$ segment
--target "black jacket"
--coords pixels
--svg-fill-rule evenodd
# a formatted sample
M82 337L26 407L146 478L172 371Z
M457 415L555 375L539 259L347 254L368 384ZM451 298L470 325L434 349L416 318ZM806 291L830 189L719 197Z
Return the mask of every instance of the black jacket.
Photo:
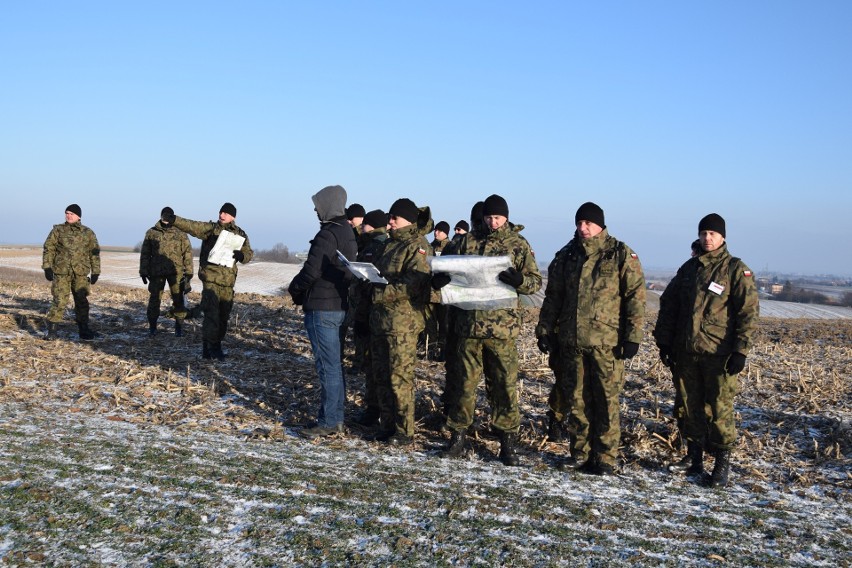
M348 260L355 260L357 251L356 238L345 217L334 218L322 223L320 230L312 240L307 259L302 268L289 285L288 290L296 304L303 305L303 310L340 311L348 311L348 287L353 276L337 257L338 249Z

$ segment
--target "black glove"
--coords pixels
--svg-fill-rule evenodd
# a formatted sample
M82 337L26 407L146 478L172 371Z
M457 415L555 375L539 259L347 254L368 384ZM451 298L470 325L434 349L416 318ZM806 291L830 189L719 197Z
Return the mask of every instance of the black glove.
M538 348L541 352L545 354L549 353L551 348L549 339L546 335L538 338L537 341Z
M730 356L726 364L726 372L730 375L736 375L740 373L745 367L746 360L746 356L738 352L733 352Z
M523 275L514 268L515 267L511 267L497 274L500 281L509 285L517 289L523 282Z
M663 364L667 367L671 369L674 367L674 356L673 351L671 347L667 345L658 345L659 350L660 358Z
M356 335L364 337L370 335L370 327L368 321L356 321L353 325L353 330Z
M439 290L451 282L451 276L447 273L433 273L431 281L431 287L435 290Z
M187 274L189 275L184 275L183 279L182 288L184 293L189 293L192 289L191 285L191 281L193 276L192 274Z
M172 211L172 213L162 216L161 219L165 224L171 225L175 222L176 218L176 216Z
M243 262L244 258L244 253L240 250L235 250L233 253L233 258L238 262Z
M45 278L49 281L53 281L54 277L54 273L52 269L53 268L45 268L44 270Z
M95 273L91 274L89 280L91 284L95 284L97 281L99 277L99 274L93 274Z
M143 282L143 284L148 284L148 276L146 275L140 275L141 278Z
M626 341L621 344L621 359L629 359L633 357L638 353L639 347L639 343Z

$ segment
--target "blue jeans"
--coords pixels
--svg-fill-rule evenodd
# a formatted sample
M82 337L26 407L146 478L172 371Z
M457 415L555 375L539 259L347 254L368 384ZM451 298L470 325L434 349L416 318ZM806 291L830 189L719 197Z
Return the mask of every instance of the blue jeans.
M345 380L341 358L341 346L340 331L345 319L346 311L338 311L306 310L304 316L304 324L310 341L321 388L321 400L317 420L319 426L332 428L344 422L344 406L346 395Z

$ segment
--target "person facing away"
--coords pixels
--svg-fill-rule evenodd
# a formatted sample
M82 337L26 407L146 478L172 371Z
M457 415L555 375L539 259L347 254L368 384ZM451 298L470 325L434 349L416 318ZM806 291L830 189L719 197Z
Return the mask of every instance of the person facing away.
M140 253L139 274L144 284L148 285L149 297L146 313L150 335L156 335L160 309L162 292L168 282L172 303L172 313L175 318L175 336L182 336L182 321L186 316L184 294L190 289L190 282L193 276L193 264L191 244L188 235L168 222L174 212L171 207L166 207L161 210L160 218L155 225L146 231Z
M452 432L450 442L444 453L445 457L460 457L465 449L467 431L473 422L479 377L484 371L487 394L491 409L491 425L500 438L500 460L507 466L517 466L520 462L517 453L517 440L520 423L520 414L518 404L518 352L516 343L521 327L520 309L518 305L512 308L488 310L459 310L454 315L459 366L463 377L460 391L450 410L447 426ZM542 279L530 245L520 233L524 227L509 222L509 208L505 199L495 193L483 201L483 232L476 238L465 238L455 252L462 255L509 256L510 267L499 273L499 280L515 289L518 294L533 294L541 287ZM447 274L436 273L431 286L438 289L450 282Z
M320 229L312 240L307 259L299 272L289 284L288 290L295 304L302 306L304 313L304 325L310 341L320 385L320 402L315 426L302 429L299 434L310 439L344 432L344 409L346 397L346 387L341 355L342 327L349 307L348 290L352 275L337 255L338 250L348 261L354 261L357 253L356 237L346 219L346 191L341 185L326 186L311 197L320 223Z
M715 463L708 482L711 487L726 487L729 480L731 452L735 445L737 436L733 403L737 388L737 375L744 370L748 354L753 345L759 314L759 299L752 271L741 259L732 256L727 248L725 219L712 212L699 220L698 233L702 253L684 262L664 293L670 301L662 302L653 334L663 363L677 369L678 386L683 402L687 455L680 461L669 466L670 471L703 475L704 448L708 446L715 457Z
M562 392L561 399L569 402L569 426L573 434L570 441L571 456L559 464L559 469L575 469L602 475L616 472L620 434L619 399L623 385L624 361L636 355L642 339L645 309L645 282L642 268L637 255L624 243L611 236L606 227L603 210L596 203L588 202L580 206L575 215L576 236L556 256L562 261L550 271L544 299L535 333L542 351L550 352L550 341L555 333L561 358L561 375L556 382Z
M100 249L95 233L81 223L82 212L79 204L72 204L65 208L65 222L53 226L44 243L42 268L46 279L51 282L52 302L46 318L46 332L45 339L56 340L58 324L62 321L64 311L70 293L74 302L75 320L78 326L79 337L83 340L93 340L98 334L90 329L90 305L88 299L91 285L96 283L101 272Z
M202 337L202 358L223 361L227 356L222 349L222 342L227 333L228 324L234 301L234 288L238 272L238 263L246 264L251 261L253 255L248 236L235 222L237 210L233 204L226 202L220 208L217 221L193 221L170 213L165 220L171 225L202 241L201 246L198 276L202 283L201 307L203 312ZM210 262L210 254L221 234L226 231L244 239L240 248L232 251L230 266Z

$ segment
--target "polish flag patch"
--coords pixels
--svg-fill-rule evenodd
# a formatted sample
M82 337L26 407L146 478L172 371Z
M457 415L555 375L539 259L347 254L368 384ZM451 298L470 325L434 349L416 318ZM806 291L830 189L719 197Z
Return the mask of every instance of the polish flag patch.
M426 253L425 249L421 248L419 248L418 251L419 254L421 254L425 255Z
M748 270L744 270L743 275L746 277L752 277L753 275L752 271Z
M638 259L638 255L635 253L631 253L630 257L634 259L634 260Z

